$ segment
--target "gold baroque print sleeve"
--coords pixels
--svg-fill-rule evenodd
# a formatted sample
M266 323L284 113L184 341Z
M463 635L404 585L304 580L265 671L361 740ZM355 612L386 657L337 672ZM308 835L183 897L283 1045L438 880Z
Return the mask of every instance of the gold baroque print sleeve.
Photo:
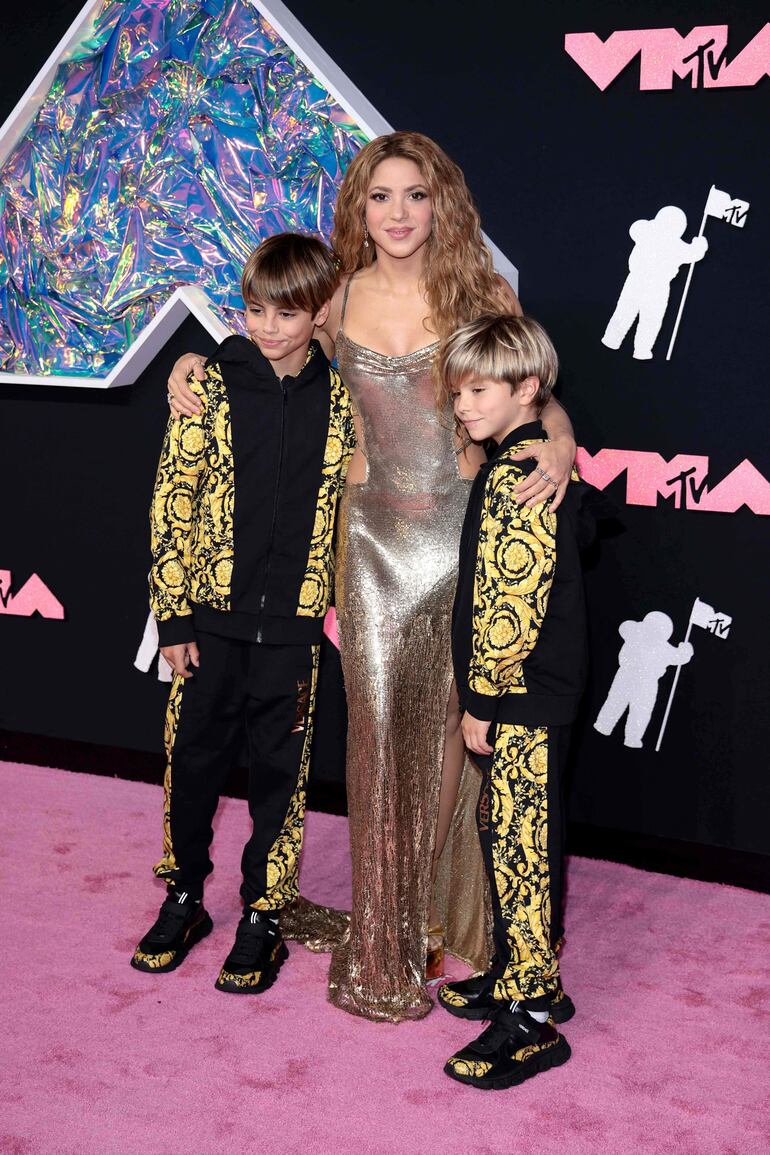
M331 598L334 565L333 544L335 517L349 462L355 447L355 436L350 395L336 370L330 369L331 392L329 426L323 461L322 478L317 497L313 534L297 612L298 616L322 617L328 608Z
M204 445L197 497L198 505L194 513L190 575L192 600L225 612L230 610L234 547L235 472L229 399L220 366L214 363L208 366L203 388L207 399L204 414Z
M522 665L535 646L545 614L555 566L556 515L547 502L531 508L518 504L512 496L512 489L522 477L521 471L505 468L492 478L484 503L480 528L474 590L471 664L469 674L469 689L478 694L495 697L505 694L525 692Z
M200 415L169 420L159 462L150 510L151 544L152 563L149 575L150 607L159 625L173 618L189 617L192 612L189 599L190 589L190 567L200 480L205 460L207 412ZM187 382L195 392L205 397L206 391L198 380L191 375ZM191 640L193 636L191 626L188 638L179 640ZM164 644L174 644L170 639Z
M340 493L344 486L349 465L357 444L355 425L355 412L351 396L337 372L333 370L341 396L341 401L339 418L340 426L340 433L343 446L343 456L342 465L339 476L339 486Z

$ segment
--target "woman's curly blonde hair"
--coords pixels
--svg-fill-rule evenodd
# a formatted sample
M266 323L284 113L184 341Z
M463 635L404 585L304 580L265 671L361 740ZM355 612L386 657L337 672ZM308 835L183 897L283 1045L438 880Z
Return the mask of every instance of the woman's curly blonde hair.
M331 242L343 274L350 274L373 263L376 258L373 245L365 246L365 211L368 191L374 170L382 161L396 157L413 161L418 166L431 196L433 215L432 231L426 245L423 288L430 311L431 327L440 339L446 337L460 325L482 313L510 313L513 305L510 289L494 272L491 255L482 238L479 216L461 170L432 139L416 132L395 132L377 138L363 147L350 164L337 197L334 229Z

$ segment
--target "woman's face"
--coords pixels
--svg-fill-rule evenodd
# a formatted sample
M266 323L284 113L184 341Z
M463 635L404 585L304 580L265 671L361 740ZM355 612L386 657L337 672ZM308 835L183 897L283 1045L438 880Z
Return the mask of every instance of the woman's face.
M433 216L432 201L427 185L417 164L413 161L398 156L381 161L373 171L367 195L365 218L371 243L388 255L397 258L410 258L425 245L431 232Z

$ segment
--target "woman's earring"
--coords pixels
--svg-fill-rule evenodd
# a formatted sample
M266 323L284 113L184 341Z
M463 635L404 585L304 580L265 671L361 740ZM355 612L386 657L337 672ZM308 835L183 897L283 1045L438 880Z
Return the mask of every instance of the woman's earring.
M369 239L368 228L365 222L364 229L364 248L367 249L369 248Z

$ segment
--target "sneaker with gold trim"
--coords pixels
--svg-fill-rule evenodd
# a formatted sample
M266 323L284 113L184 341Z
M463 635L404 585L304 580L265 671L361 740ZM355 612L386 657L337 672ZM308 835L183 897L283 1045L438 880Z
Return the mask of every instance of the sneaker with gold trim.
M182 963L192 947L210 933L213 928L212 920L201 902L190 900L186 893L171 890L161 907L156 921L137 946L131 959L131 966L143 972L162 973L174 970Z
M451 1057L444 1066L445 1073L460 1082L482 1089L498 1090L517 1085L538 1074L567 1062L571 1054L570 1046L551 1022L539 1023L516 1003L502 1004L492 1020L478 1038Z
M438 989L437 1000L443 1008L456 1017L474 1021L489 1018L496 1005L493 998L495 979L491 974L477 973L465 979L443 984Z
M237 928L234 945L226 959L215 984L216 989L230 993L261 993L271 987L283 963L288 957L288 951L279 930L277 913L260 911L246 908Z
M491 1017L498 1004L492 997L496 980L493 975L486 973L477 973L466 979L442 984L437 993L437 1000L443 1008L456 1017L474 1021L480 1021ZM575 1015L575 1005L560 985L552 999L549 1012L552 1023L559 1025L568 1021Z
M561 1025L573 1018L575 1014L575 1006L572 1000L566 993L560 985L558 989L551 1001L549 1014L551 1019L554 1024Z

